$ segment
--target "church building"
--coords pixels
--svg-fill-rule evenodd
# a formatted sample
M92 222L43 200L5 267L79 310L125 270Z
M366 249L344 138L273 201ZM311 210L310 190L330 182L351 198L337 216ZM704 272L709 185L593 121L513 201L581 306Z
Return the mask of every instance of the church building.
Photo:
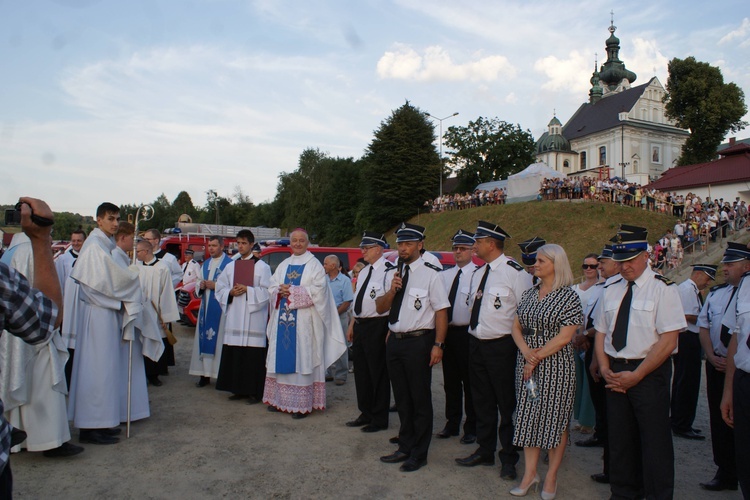
M609 28L610 36L606 41L607 61L597 70L596 63L592 77L588 102L582 104L564 126L556 116L548 123L548 129L537 142L536 160L567 176L620 177L632 182L645 185L676 164L689 132L676 126L673 121L666 118L663 100L666 91L656 76L640 86L630 86L636 79L636 74L626 68L619 58L620 40L614 35L616 28L612 22Z

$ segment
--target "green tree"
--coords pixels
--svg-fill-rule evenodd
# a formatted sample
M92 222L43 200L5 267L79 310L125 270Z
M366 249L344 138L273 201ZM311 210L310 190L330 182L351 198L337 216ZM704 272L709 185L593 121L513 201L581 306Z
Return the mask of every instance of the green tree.
M471 191L479 183L499 180L522 170L534 161L535 143L530 131L524 131L517 125L507 123L496 118L486 118L480 117L475 121L469 122L468 126L450 126L445 134L445 144L450 150L449 168L454 171L460 179L458 190Z
M423 111L413 106L407 101L404 105L392 112L391 116L382 122L367 150L361 172L361 202L357 216L357 227L371 230L384 231L401 221L416 215L426 200L434 197L438 192L440 170L438 154L434 144L435 136L434 126Z
M191 198L189 194L185 191L180 191L177 196L172 203L175 212L180 214L186 214L190 216L192 220L197 221L199 216L199 211L193 203Z
M693 56L683 59L673 58L668 65L669 75L666 86L666 94L664 98L666 116L674 120L678 126L690 130L691 134L684 145L677 164L684 165L707 162L715 158L717 149L727 132L736 132L747 126L747 122L742 121L742 117L747 113L747 107L744 101L744 92L735 83L725 83L720 69L698 61Z

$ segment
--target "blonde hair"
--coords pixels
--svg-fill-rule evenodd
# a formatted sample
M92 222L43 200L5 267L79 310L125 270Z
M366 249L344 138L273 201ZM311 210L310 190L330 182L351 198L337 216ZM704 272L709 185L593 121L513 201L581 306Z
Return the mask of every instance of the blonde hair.
M547 244L537 249L537 255L541 255L550 260L553 264L555 272L555 276L552 289L556 290L563 287L572 285L574 280L572 272L567 255L563 248L556 244Z

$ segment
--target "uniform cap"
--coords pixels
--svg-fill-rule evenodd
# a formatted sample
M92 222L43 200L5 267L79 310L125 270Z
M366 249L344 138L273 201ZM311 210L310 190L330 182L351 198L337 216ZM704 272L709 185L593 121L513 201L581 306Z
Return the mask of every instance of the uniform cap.
M727 242L727 248L722 259L721 263L737 262L746 259L750 259L750 249L744 244L736 242Z
M362 240L359 246L362 247L376 245L378 245L384 248L387 247L386 239L384 234L370 231L365 231L362 236Z
M452 246L473 246L476 242L473 233L462 229L459 229L452 238Z
M518 244L521 250L521 255L524 265L529 266L534 265L536 261L537 251L539 248L546 244L546 241L539 237L535 236L530 239Z
M510 235L497 225L490 222L484 221L479 221L474 237L475 239L486 238L493 238L502 241L511 237Z
M419 225L402 222L399 228L396 232L396 242L422 241L424 237L425 228Z
M694 271L701 271L708 275L711 280L715 280L717 270L718 266L714 265L702 264L696 264L692 266Z
M612 239L614 243L612 247L613 255L612 257L614 261L622 262L633 259L648 248L648 243L647 241L648 233L647 229L639 227L633 226L622 225L616 236Z

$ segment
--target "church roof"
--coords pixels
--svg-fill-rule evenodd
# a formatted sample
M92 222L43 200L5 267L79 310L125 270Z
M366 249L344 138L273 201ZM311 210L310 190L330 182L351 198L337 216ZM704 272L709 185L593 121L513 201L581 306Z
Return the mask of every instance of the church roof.
M711 185L727 184L750 181L750 145L738 143L720 152L721 158L710 162L676 167L667 170L659 179L648 186L662 191L670 191L680 189L686 189Z
M550 134L549 132L545 132L536 143L537 153L543 153L549 151L564 151L568 152L571 151L570 143L562 134Z
M623 124L619 118L619 113L631 111L646 89L656 77L653 77L649 82L620 92L611 94L593 103L588 102L581 105L576 112L566 124L563 129L563 134L569 141L592 134L615 128ZM649 124L633 120L624 123L630 126L665 126L658 124ZM676 133L688 133L688 132L673 126L667 126Z

